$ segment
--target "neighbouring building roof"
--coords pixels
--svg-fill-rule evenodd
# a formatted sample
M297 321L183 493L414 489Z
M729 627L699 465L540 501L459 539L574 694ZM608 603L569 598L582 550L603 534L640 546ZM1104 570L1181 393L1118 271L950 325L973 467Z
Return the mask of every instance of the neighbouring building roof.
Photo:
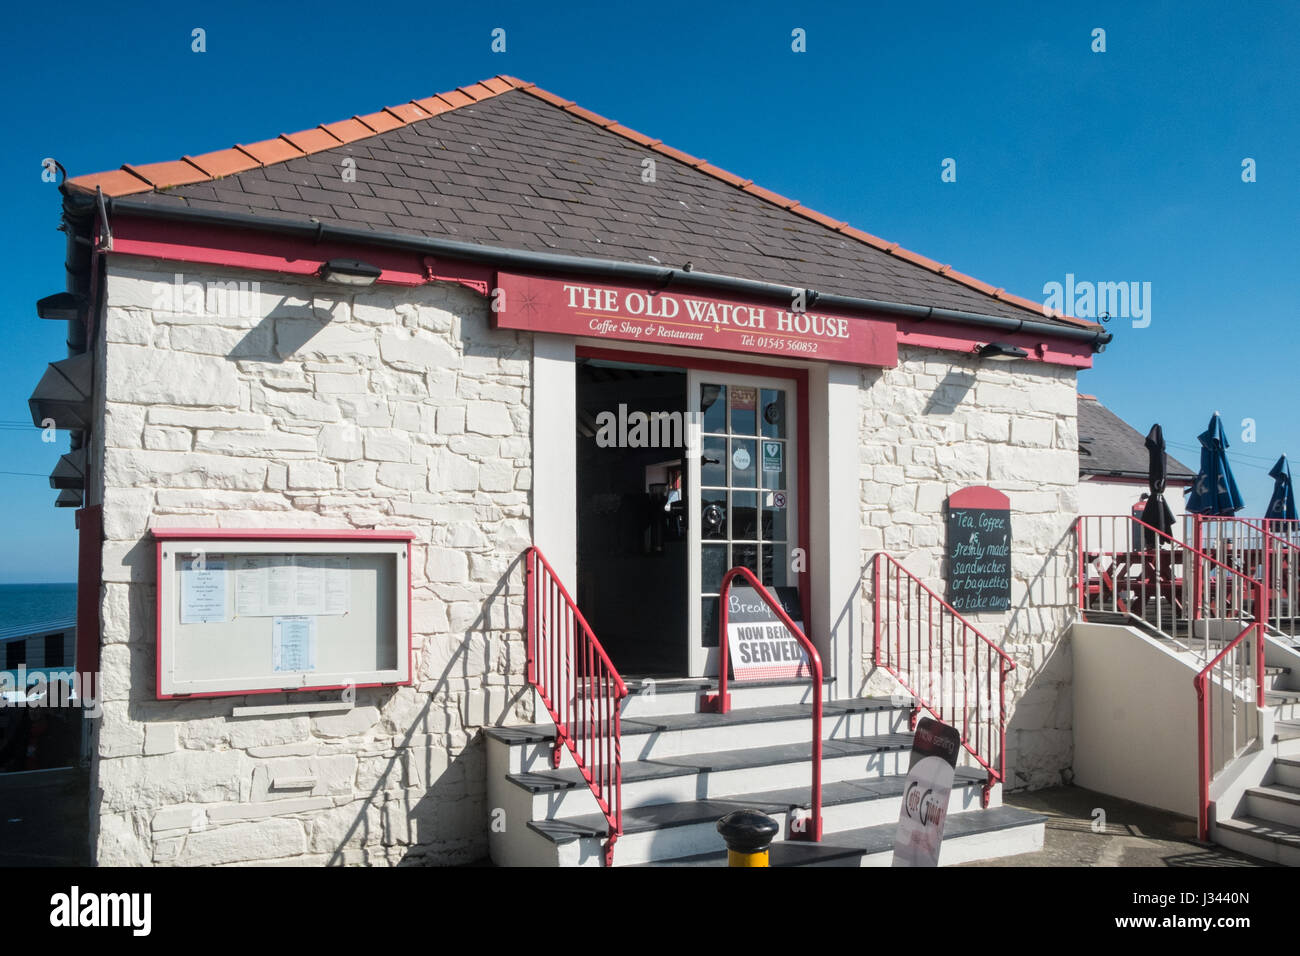
M1149 459L1145 443L1145 436L1099 402L1094 396L1081 394L1078 397L1078 431L1080 476L1147 478ZM1170 483L1189 483L1194 480L1196 473L1167 453L1167 476Z
M68 179L65 188L144 202L299 221L307 219L385 233L454 239L489 246L659 265L785 284L829 293L1058 324L1064 327L1096 329L1096 323L1049 313L1040 303L1021 298L822 214L522 81L498 76L478 84L270 140L199 155ZM642 182L643 159L655 158L655 182ZM355 181L345 181L341 171L347 158L355 161Z

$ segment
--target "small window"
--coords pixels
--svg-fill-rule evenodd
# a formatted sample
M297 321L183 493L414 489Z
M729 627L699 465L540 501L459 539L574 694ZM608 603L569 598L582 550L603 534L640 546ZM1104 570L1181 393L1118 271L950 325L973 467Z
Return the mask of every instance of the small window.
M43 667L61 667L65 666L64 637L63 633L54 635L49 635L44 638L44 658Z
M15 640L5 643L5 669L13 670L26 665L26 640Z

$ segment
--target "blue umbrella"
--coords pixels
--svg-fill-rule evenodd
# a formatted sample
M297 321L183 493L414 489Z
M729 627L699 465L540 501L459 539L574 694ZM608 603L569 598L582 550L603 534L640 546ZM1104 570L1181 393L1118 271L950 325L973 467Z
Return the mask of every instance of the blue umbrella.
M1289 466L1285 455L1282 455L1269 472L1269 476L1275 478L1275 487L1264 517L1270 519L1297 520L1297 512Z
M1198 436L1201 447L1200 469L1187 500L1186 509L1188 513L1223 516L1231 516L1244 507L1244 503L1231 472L1226 456L1228 443L1219 414L1215 412L1206 431Z

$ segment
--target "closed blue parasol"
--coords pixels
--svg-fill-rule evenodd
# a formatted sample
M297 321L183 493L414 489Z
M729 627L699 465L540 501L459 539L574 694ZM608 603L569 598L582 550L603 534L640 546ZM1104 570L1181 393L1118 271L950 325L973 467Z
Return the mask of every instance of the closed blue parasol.
M1275 486L1265 514L1266 519L1297 520L1297 513L1289 465L1285 455L1282 455L1269 472L1269 476L1274 478Z
M1198 436L1201 447L1200 469L1187 500L1186 509L1188 513L1221 516L1231 516L1245 506L1237 487L1226 458L1228 443L1219 414L1215 412L1206 431Z

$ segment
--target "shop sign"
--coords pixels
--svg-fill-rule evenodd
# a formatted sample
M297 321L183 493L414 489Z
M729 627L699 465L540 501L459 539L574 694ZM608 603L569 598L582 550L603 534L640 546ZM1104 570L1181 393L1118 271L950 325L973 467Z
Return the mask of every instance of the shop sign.
M955 728L928 717L920 720L916 728L895 837L894 866L937 866L961 738Z
M732 675L736 681L804 677L811 676L811 666L805 649L752 587L734 584L728 594L727 635ZM803 626L798 590L793 587L769 588L792 621L802 630Z
M897 331L894 323L821 311L801 311L755 300L723 299L681 292L501 273L492 302L495 327L666 346L681 346L733 352L884 367L897 366Z
M1003 611L1010 607L1011 571L1010 567L1011 539L1009 497L986 486L975 486L955 493L949 498L947 527L948 603L959 612Z

